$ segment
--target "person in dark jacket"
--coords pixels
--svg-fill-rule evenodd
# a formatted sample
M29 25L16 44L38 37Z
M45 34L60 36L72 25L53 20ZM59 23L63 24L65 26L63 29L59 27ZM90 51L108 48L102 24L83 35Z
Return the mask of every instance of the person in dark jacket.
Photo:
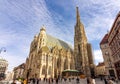
M108 84L108 82L106 78L104 78L104 80L105 84Z

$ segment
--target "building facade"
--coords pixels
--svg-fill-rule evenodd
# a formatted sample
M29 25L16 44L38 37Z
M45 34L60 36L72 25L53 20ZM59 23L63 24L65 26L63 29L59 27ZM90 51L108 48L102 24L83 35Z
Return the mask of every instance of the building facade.
M14 73L13 78L14 79L23 78L24 71L25 67L25 63L22 63L22 64L14 68L13 73Z
M5 78L5 74L8 66L8 61L4 60L6 59L0 58L0 79L4 79Z
M105 70L105 66L104 62L100 62L102 63L98 63L98 65L96 67L96 76L105 76L106 72Z
M40 29L40 33L34 37L34 39L31 44L30 49L29 57L26 60L26 65L24 73L24 77L27 78L37 77L38 78L47 78L51 77L54 78L61 77L62 73L62 71L68 69L66 70L74 69L79 70L79 71L87 76L95 75L94 74L94 62L91 45L87 42L87 38L85 34L84 27L85 26L81 23L79 14L78 7L77 8L77 21L75 27L74 45L74 51L71 46L63 41L53 37L47 34L44 26Z
M26 74L23 76L26 76L28 79L28 76L32 78L32 77L43 78L48 78L52 77L53 78L60 77L62 73L63 70L68 69L74 69L74 61L73 52L72 48L68 44L63 41L46 34L45 26L40 29L40 33L34 37L34 39L31 44L30 49L29 57L26 60L26 66L25 70Z
M116 76L117 74L118 79L120 79L120 13L119 11L118 15L117 15L115 20L109 33L108 38L108 42L111 50L111 54L113 61L114 67L116 71Z
M74 42L74 50L75 64L75 69L80 71L80 72L85 74L87 76L91 76L91 71L90 68L91 70L91 65L94 65L92 52L91 45L87 42L87 38L85 34L84 26L80 20L80 17L78 8L77 6L76 19L75 31Z
M6 74L6 76L5 80L9 81L13 80L14 72L9 72L9 70Z
M103 38L101 42L100 43L100 49L101 47L102 54L104 61L105 65L106 75L110 76L115 77L115 71L113 62L114 60L113 61L112 57L111 53L112 55L108 41L108 34L106 34Z

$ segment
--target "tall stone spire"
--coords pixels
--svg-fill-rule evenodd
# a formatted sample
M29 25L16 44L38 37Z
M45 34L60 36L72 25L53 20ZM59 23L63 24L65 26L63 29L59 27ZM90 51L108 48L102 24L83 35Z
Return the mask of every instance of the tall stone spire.
M78 7L76 7L76 24L79 24L80 22L80 18L79 11Z
M87 76L90 76L90 72L89 65L88 57L87 44L87 38L84 30L84 26L80 20L79 10L77 6L76 9L76 22L75 29L74 44L74 50L75 64L75 69L78 70L83 73Z

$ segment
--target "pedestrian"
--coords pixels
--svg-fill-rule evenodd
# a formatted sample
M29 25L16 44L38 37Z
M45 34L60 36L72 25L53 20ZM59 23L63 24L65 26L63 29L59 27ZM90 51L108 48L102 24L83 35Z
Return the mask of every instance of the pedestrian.
M108 82L106 78L104 78L104 80L105 84L108 84Z
M71 78L69 78L69 82L71 82Z
M51 83L51 79L49 78L48 80L49 84Z
M24 79L24 84L27 84L27 79Z
M39 79L37 79L37 84L39 84Z
M44 77L44 83L46 79Z
M88 76L87 80L87 84L90 84L90 78Z
M52 83L53 84L53 78L51 79Z
M95 81L94 77L92 80L92 84L96 84Z
M16 84L16 81L14 79L13 82L10 84Z
M118 80L115 76L115 82L118 84Z
M76 80L77 84L79 83L79 79L78 76Z
M36 81L34 77L33 80L33 84L35 84Z
M58 78L56 78L56 84L58 84Z

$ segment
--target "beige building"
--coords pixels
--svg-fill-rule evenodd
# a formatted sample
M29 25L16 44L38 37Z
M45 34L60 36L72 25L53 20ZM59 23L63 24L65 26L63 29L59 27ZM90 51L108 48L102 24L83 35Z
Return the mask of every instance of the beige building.
M87 37L86 37L83 24L81 23L79 14L78 7L77 8L77 20L75 28L74 45L74 51L70 45L63 41L53 37L47 34L44 26L40 29L40 33L34 37L34 39L31 44L30 49L29 57L26 60L26 65L24 73L24 77L27 78L35 77L40 78L42 78L47 77L45 78L53 77L51 78L61 77L62 73L63 70L70 69L74 69L78 70L83 73L87 76L95 75L94 74L94 65L92 51L91 45L87 42Z
M101 42L100 41L100 46L102 53L105 65L106 75L115 77L115 72L113 63L113 59L112 59L110 47L108 41L108 34L106 34L103 38Z
M120 13L119 11L118 15L117 15L115 20L110 31L108 35L108 43L110 47L112 60L113 62L114 68L116 72L116 76L117 76L119 80L120 78Z
M14 72L8 72L7 71L5 80L9 81L13 80Z
M6 59L0 58L0 79L5 78L6 71L8 66L8 61L4 60Z
M23 78L24 71L25 67L25 64L23 62L22 64L14 68L13 73L14 71L14 74L13 79L22 78Z
M87 76L92 76L90 75L94 73L93 69L94 70L92 67L94 66L94 62L93 59L94 61L93 57L91 45L88 43L84 28L84 26L80 20L80 17L78 8L77 6L76 19L75 31L74 42L74 50L75 64L75 69L78 70L83 73Z
M42 78L47 77L45 78L54 77L52 78L56 77L61 76L62 71L66 69L74 69L74 61L73 52L71 46L63 41L53 37L47 34L46 33L45 27L43 27L40 29L40 33L34 37L34 39L31 44L29 58L26 59L26 67L27 67L25 71L26 73L27 74L23 75L27 77L29 74L29 77L33 77Z
M96 67L96 76L102 76L106 75L105 66L104 62L99 63Z

